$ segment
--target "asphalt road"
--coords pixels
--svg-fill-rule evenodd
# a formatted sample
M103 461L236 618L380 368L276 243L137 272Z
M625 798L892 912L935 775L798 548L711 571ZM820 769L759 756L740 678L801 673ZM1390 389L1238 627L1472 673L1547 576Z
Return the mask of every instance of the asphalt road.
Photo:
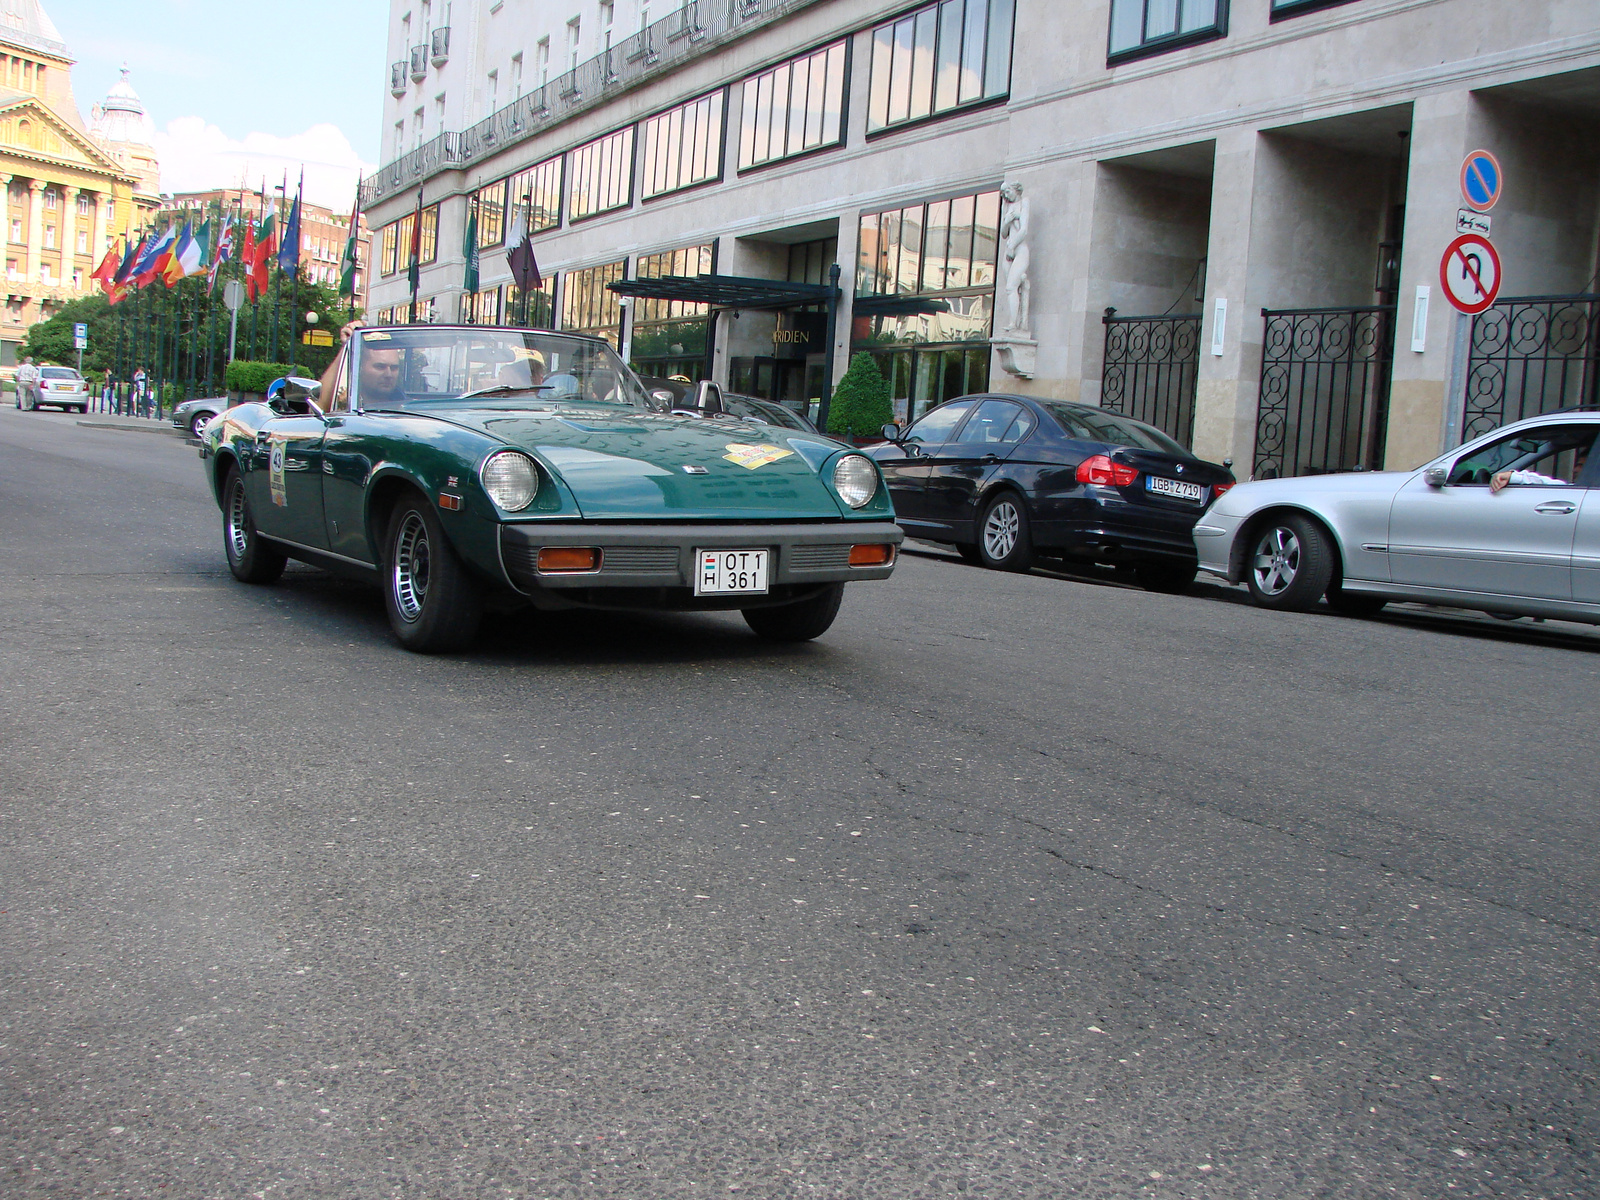
M1177 598L1056 576L988 574L938 554L908 555L889 583L855 585L831 634L799 649L758 642L736 616L499 618L466 657L417 658L390 642L378 594L297 566L272 588L233 582L195 452L174 434L82 428L69 416L0 414L0 1187L4 1197L1594 1197L1600 1189L1596 688L1600 630L1401 612L1372 621L1259 612L1217 586Z

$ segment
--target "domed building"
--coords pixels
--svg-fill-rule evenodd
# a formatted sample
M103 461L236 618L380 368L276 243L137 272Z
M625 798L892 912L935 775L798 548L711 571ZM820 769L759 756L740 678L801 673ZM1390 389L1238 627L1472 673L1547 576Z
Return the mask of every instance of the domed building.
M149 142L149 121L125 77L96 111L107 121L106 133L98 138L84 123L73 94L71 74L74 59L38 0L0 0L0 193L5 197L0 232L4 240L4 311L0 313L0 371L9 374L16 361L16 348L31 325L50 316L65 302L88 294L98 286L89 278L110 246L143 224L158 205L159 168Z

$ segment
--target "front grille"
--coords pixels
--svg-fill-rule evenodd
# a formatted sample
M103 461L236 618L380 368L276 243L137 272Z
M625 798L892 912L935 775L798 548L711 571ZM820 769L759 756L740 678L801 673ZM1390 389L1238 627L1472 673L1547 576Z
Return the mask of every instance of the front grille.
M679 552L675 546L602 546L601 574L658 574L676 577L679 572Z
M788 569L797 572L847 569L849 564L850 545L801 545L788 548Z

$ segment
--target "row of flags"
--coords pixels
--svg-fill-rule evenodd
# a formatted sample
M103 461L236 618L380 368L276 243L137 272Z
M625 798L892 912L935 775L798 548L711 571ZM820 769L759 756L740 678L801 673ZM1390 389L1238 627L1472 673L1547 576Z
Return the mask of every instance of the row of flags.
M239 210L216 214L214 239L212 218L195 225L193 218L172 219L162 231L152 229L139 240L125 239L123 245L110 247L91 278L99 282L111 305L159 279L169 288L188 276L207 275L207 295L213 293L221 266L233 259L243 264L247 296L252 302L267 292L273 260L284 273L297 274L300 260L303 177L280 238L277 211L263 189L260 219ZM340 295L354 295L359 210L353 212L341 265Z
M519 209L507 240L507 264L518 287L525 294L542 288L544 281L538 266L531 237L525 218ZM480 255L478 241L478 208L475 202L470 209L463 247L465 262L463 290L469 294L480 290ZM416 278L418 255L414 245L411 258L412 288L415 294L418 282ZM419 214L413 225L413 241L420 227L421 196L419 191Z

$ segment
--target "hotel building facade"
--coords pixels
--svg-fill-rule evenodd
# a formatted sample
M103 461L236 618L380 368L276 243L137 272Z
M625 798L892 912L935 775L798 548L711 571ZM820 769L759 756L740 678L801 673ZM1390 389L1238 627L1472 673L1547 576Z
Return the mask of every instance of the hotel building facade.
M374 240L369 309L376 319L540 324L605 335L647 375L709 376L732 389L795 402L819 397L859 350L876 358L905 418L969 391L1017 392L1100 404L1151 422L1245 477L1410 466L1505 420L1597 399L1600 244L1600 21L1593 0L939 0L612 0L392 0L383 166L362 191ZM1440 262L1461 232L1486 230L1501 267L1496 301L1470 317L1447 304ZM530 235L544 283L524 296L505 262L510 238ZM1493 156L1492 205L1469 203L1462 163L1477 149ZM480 250L478 288L464 290L468 225ZM414 308L408 269L413 242L420 248Z

